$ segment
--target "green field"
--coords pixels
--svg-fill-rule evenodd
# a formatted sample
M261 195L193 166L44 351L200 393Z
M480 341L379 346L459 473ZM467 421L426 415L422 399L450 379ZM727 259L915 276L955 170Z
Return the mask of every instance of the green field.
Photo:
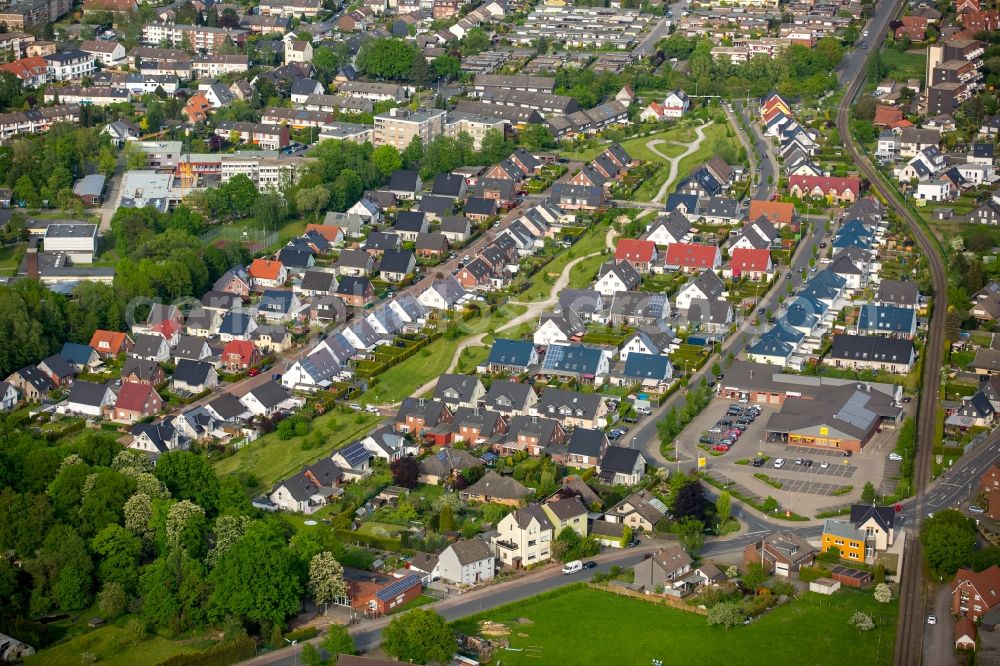
M733 666L765 664L772 666L808 666L826 664L855 664L876 665L892 663L898 603L878 605L870 593L843 590L830 597L810 593L774 610L748 626L729 629L708 626L706 617L598 590L579 588L553 597L496 609L454 624L459 631L475 633L480 620L488 619L505 623L512 628L509 638L512 651L498 651L495 662L505 665L557 663L569 659L575 665L646 665L657 659L669 666L687 664ZM847 621L858 609L868 613L875 619L876 629L861 635Z
M926 55L924 51L915 52L911 51L903 52L893 49L885 49L880 52L881 59L888 70L887 78L903 81L912 78L922 79L926 69Z
M694 130L689 127L676 127L649 135L631 138L620 142L624 149L634 158L646 161L662 161L662 159L646 147L646 143L653 140L688 142L695 138ZM592 147L586 147L579 150L559 151L560 155L574 161L589 161L604 151L609 143L601 143Z
M59 643L25 660L26 666L78 666L83 663L81 655L87 651L98 657L97 663L112 666L133 666L137 664L156 664L178 654L199 652L207 648L211 642L202 639L192 640L171 640L158 636L148 637L135 645L125 629L111 624L97 629L87 631L64 642Z
M365 413L347 413L332 411L318 417L310 423L310 434L282 441L275 433L269 433L241 449L234 454L215 463L214 468L218 476L241 474L252 476L258 481L255 490L260 490L298 471L303 467L327 455L333 450L367 434L382 417ZM316 432L326 433L326 438L321 447L302 448Z
M568 263L577 258L603 250L605 246L606 226L592 227L572 246L559 254L547 264L543 266L531 279L531 287L515 297L518 302L531 302L544 300L550 297L553 286L560 276ZM598 268L606 257L599 256L579 262L578 266L595 263ZM571 271L571 279L575 272Z

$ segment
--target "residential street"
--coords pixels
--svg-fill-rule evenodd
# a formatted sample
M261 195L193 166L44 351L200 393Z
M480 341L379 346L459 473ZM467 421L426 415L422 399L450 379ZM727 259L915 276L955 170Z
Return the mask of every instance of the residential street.
M924 619L923 664L930 666L950 666L958 663L954 648L954 638L955 620L951 613L951 592L949 584L945 583L936 586L935 590L927 596L933 603L933 609L927 614L935 614L937 622L935 625L927 625Z

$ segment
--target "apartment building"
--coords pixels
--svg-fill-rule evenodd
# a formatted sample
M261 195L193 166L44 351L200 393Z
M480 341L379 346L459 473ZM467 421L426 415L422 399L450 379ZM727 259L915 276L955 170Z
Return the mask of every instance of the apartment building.
M435 138L445 133L445 127L446 111L434 109L423 109L416 111L411 111L399 108L394 108L374 116L374 129L375 145L391 145L403 151L410 143L414 137L418 137L425 145Z
M13 31L22 31L29 27L38 26L55 21L69 12L72 7L72 0L0 0L0 24L6 25L7 29Z
M229 39L235 44L242 44L248 34L246 30L240 29L175 24L171 23L150 23L143 26L143 42L152 45L158 45L165 42L175 47L184 46L188 44L197 51L212 54Z
M261 119L263 124L282 125L288 125L295 128L302 128L311 127L320 128L333 121L333 117L330 113L291 109L280 107L269 107L263 112Z
M239 142L256 145L265 150L279 150L288 146L290 142L288 126L229 121L219 121L216 126L215 134L226 139L237 138Z
M5 140L16 135L32 134L45 132L58 122L78 123L80 119L80 106L76 104L65 104L22 112L0 113L0 140Z
M249 57L244 55L211 55L193 58L191 62L191 70L194 76L198 77L215 78L230 73L246 72L249 68Z
M49 87L45 90L44 99L45 103L84 104L96 106L103 106L118 103L128 102L132 95L126 88L91 86L87 87L79 86Z
M314 18L318 15L322 8L322 3L318 0L262 0L259 5L260 15L265 16L273 16L305 18Z
M445 125L445 134L450 137L455 137L464 132L473 138L473 148L478 151L481 147L482 139L490 129L504 133L508 122L501 118L461 112L448 113Z
M45 57L48 70L48 80L58 82L79 80L84 77L92 75L96 69L95 60L92 55L79 50L70 50L51 54Z

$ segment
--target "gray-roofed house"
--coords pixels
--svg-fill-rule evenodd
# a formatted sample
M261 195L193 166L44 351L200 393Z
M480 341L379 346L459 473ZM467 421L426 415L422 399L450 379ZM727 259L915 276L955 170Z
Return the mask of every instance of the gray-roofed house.
M386 251L383 255L378 265L379 276L384 280L391 282L402 282L406 277L414 272L416 264L413 252L409 250L395 250L393 251Z
M425 289L417 296L417 300L427 308L437 310L447 310L454 309L462 298L466 297L467 293L460 283L451 275L442 279L433 281L430 286Z
M272 380L270 380L243 395L240 400L251 413L256 416L270 416L284 409L293 402L288 392L279 384ZM296 402L301 404L300 400Z
M607 446L597 466L598 476L604 484L632 486L639 484L645 472L646 460L640 451L628 447L618 446Z
M107 384L103 384L84 381L79 381L74 383L66 400L65 409L71 413L87 417L100 418L104 416L105 409L114 405L116 398L114 393Z
M582 428L576 428L572 434L567 449L567 464L574 467L588 469L597 466L609 444L606 434L602 430Z
M487 360L487 368L490 373L505 374L518 374L526 371L529 367L537 365L539 361L538 354L533 343L529 341L498 338L494 342Z
M366 277L370 275L374 267L374 262L370 254L363 250L356 250L348 249L341 252L336 265L339 276Z
M76 372L82 372L85 370L92 370L101 365L101 359L95 349L88 345L67 342L63 345L60 355Z
M452 583L462 585L473 585L490 580L494 577L495 569L495 555L490 546L484 539L477 538L459 541L448 546L438 557L438 569L441 578Z
M486 408L506 416L526 415L532 406L538 402L538 396L531 385L524 383L505 380L494 380L485 394L479 402Z
M530 409L530 414L560 420L565 427L600 429L607 426L607 420L608 408L603 396L590 393L584 393L562 389L550 388L543 392L537 404Z
M670 588L677 589L676 585L682 585L681 580L690 572L693 561L680 544L675 544L660 549L650 557L633 566L634 576L634 584L650 593L658 589Z
M547 346L558 343L567 343L583 336L586 332L586 325L573 309L563 309L558 305L553 312L542 313L539 323L533 334L533 340L536 345Z
M833 336L833 345L827 358L834 363L836 367L845 367L861 370L878 370L899 373L908 373L912 368L917 356L912 342L907 339L897 339L866 335L844 335Z
M481 398L486 394L486 390L479 378L475 376L459 374L443 374L438 378L434 395L435 400L441 401L453 411L459 407L465 407L472 408L476 406Z
M395 172L391 175L389 183L386 189L399 199L413 200L416 196L423 188L423 183L417 171L409 170L401 170Z
M669 509L655 495L647 490L641 490L627 497L606 512L605 518L613 522L623 523L633 529L633 531L640 530L647 532L652 532L656 523L667 515Z
M135 343L129 354L131 357L158 362L166 362L170 357L170 349L165 339L159 335L142 333L135 336Z
M552 523L542 508L537 503L513 511L497 524L497 534L493 540L493 546L502 564L514 568L520 568L548 561L551 556L551 545L555 537Z
M511 477L502 476L493 471L489 471L472 486L461 491L460 496L463 501L501 504L511 506L517 506L531 497L533 491Z
M194 394L215 388L218 384L218 374L214 366L210 363L196 360L182 359L177 364L171 379L171 391L179 394L183 393Z
M253 332L257 327L257 323L253 314L249 311L235 310L226 313L223 317L219 329L220 342L226 343L235 340L248 340Z
M442 218L439 231L451 244L459 244L467 242L471 235L471 227L469 219L464 215L449 215Z
M477 457L466 451L449 447L443 447L435 454L419 462L419 482L434 485L439 484L452 478L456 473L483 465L483 461Z
M296 290L304 296L311 298L319 296L327 296L335 293L338 284L335 273L324 270L309 270L304 273L300 284Z

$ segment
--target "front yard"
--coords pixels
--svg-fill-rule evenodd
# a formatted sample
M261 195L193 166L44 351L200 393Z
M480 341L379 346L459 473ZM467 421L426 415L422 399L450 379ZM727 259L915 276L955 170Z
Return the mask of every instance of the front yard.
M577 588L555 596L499 608L455 623L456 630L476 634L479 620L499 621L512 629L509 636L511 651L500 651L493 663L501 662L505 665L554 663L571 654L573 664L648 664L657 659L666 664L716 664L731 666L767 663L773 666L800 666L830 664L888 665L892 662L898 603L880 605L874 601L870 592L843 590L830 597L810 593L773 610L747 626L729 629L708 625L704 616L596 590ZM847 621L859 609L873 616L877 629L860 635Z

